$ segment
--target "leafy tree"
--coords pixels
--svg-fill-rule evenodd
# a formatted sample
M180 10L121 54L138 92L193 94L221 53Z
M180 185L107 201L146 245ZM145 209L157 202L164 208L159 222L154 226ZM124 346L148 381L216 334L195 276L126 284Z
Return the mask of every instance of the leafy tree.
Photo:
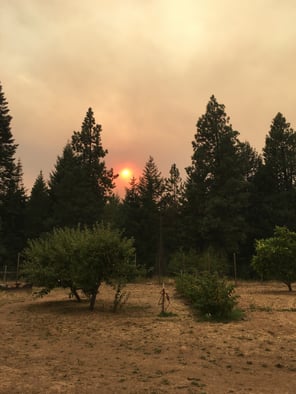
M131 239L123 238L121 234L118 230L113 230L109 227L100 225L96 225L91 228L65 228L55 229L49 234L37 240L30 240L28 246L24 251L25 261L23 269L23 275L35 285L44 287L45 294L60 284L66 287L70 287L74 294L80 287L90 298L90 309L93 310L100 285L104 281L108 283L118 282L122 282L131 278L136 272L133 243Z
M215 97L211 96L204 115L200 117L197 123L197 130L193 144L192 165L186 169L188 177L186 183L184 214L186 218L188 228L187 236L191 241L190 247L203 249L210 247L219 250L223 250L227 253L237 251L240 244L246 237L245 231L246 221L244 212L248 204L249 195L247 177L250 170L246 157L250 159L247 146L240 143L238 139L238 132L233 129L225 112L225 106L218 103Z
M252 265L255 270L261 277L278 280L284 283L288 286L289 291L292 291L292 283L296 281L296 268L295 264L296 254L296 232L290 231L285 227L281 227L277 226L274 231L274 236L269 238L257 240L256 243L256 253L253 257L252 261Z
M49 230L49 218L51 213L50 210L50 204L49 191L46 183L44 179L42 171L41 170L36 179L32 188L30 196L27 203L26 214L26 235L28 238L32 238L39 237L43 233Z
M23 248L25 240L24 229L24 213L26 201L26 195L22 180L22 166L20 161L16 161L15 156L17 145L14 141L10 125L12 118L9 113L8 105L1 84L0 85L0 218L2 235L0 241L0 257L7 263L13 264L16 260L17 253Z

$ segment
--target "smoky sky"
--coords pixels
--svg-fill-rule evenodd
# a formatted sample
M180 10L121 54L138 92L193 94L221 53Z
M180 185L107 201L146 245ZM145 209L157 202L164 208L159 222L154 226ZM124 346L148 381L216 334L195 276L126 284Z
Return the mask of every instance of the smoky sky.
M0 79L13 117L12 133L19 146L17 154L23 165L25 183L29 190L41 169L46 179L74 130L79 130L88 107L93 107L97 123L102 125L102 144L109 151L105 162L117 171L126 164L132 164L140 173L151 154L164 177L168 175L171 164L176 163L182 174L191 161L193 139L197 120L204 112L210 96L214 93L219 103L224 103L234 129L239 131L241 140L248 140L260 153L273 118L280 111L292 126L296 127L295 99L296 23L296 3L292 0L275 1L269 0L256 0L250 1L222 0L83 0L1 0L0 41L1 68Z

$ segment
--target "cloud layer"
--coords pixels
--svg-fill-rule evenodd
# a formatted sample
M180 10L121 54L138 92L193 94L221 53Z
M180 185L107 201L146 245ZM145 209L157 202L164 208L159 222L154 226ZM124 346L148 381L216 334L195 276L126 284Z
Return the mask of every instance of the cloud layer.
M296 58L296 8L294 0L258 0L254 2L230 0L210 0L205 2L193 0L127 0L123 2L116 0L53 0L49 2L37 0L1 0L0 28L1 80L13 118L13 135L19 146L18 154L23 164L26 185L30 188L41 169L46 176L52 170L57 157L74 130L79 130L88 107L93 107L97 122L103 125L102 143L109 151L107 159L108 165L120 170L122 163L131 162L141 171L149 155L153 156L163 174L167 175L171 164L175 162L181 171L190 163L191 145L198 117L202 115L211 94L215 94L219 102L223 103L234 127L240 132L242 140L247 140L260 151L271 122L277 112L282 112L292 126L296 127L294 66Z

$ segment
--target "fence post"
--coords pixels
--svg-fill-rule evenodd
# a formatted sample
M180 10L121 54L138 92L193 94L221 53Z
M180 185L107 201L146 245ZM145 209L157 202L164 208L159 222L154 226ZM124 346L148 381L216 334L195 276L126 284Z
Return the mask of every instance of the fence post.
M4 268L4 273L3 280L6 285L7 281L7 265L5 265Z
M233 255L233 259L234 271L234 275L235 287L237 284L237 263L236 254L234 251Z
M18 253L17 260L17 264L16 279L16 284L18 284L19 272L20 257L20 253Z

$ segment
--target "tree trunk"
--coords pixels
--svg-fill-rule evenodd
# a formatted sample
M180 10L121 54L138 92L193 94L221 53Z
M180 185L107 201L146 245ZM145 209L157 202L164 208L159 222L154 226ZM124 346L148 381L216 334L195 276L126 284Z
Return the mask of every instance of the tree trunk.
M91 293L90 298L90 303L89 308L92 312L94 310L95 302L96 302L96 298L98 293L98 288L99 290L100 283L98 283L98 284Z
M78 293L77 292L76 288L71 288L71 292L75 297L78 302L81 302L81 299Z

